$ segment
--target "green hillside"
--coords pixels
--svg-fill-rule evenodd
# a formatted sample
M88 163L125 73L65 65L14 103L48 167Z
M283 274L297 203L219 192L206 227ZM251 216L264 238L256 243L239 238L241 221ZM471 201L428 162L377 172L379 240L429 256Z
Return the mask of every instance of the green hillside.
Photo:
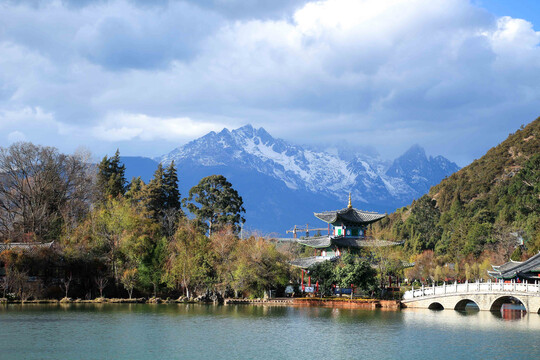
M428 193L408 206L400 209L374 227L374 233L383 238L405 240L405 251L411 255L419 254L427 250L433 250L435 256L446 261L459 261L464 258L475 259L485 258L505 260L509 257L518 258L535 253L540 250L540 117L531 123L512 134L502 143L488 151L484 156L432 187ZM519 246L522 238L523 245Z

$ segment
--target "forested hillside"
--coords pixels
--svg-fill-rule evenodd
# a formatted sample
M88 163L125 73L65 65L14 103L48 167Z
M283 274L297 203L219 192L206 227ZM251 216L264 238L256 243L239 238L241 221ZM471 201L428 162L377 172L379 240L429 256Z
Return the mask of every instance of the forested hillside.
M453 262L457 264L466 258L470 261L479 263L486 259L493 263L507 261L510 256L517 261L540 251L540 118L510 135L505 141L489 150L484 156L449 177L430 189L429 193L416 200L409 206L400 209L386 218L374 227L374 231L379 237L405 240L405 251L412 256L431 250L440 263Z

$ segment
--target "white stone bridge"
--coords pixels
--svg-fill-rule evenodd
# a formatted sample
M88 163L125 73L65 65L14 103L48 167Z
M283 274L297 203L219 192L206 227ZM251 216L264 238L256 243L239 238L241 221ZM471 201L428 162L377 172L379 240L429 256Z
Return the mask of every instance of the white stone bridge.
M494 282L481 282L458 284L445 284L441 286L422 287L422 288L406 291L401 302L405 307L410 308L445 309L456 310L464 310L466 305L471 302L476 304L480 310L499 311L504 303L515 302L520 302L525 308L527 312L540 313L540 283L531 284L511 282L512 283Z

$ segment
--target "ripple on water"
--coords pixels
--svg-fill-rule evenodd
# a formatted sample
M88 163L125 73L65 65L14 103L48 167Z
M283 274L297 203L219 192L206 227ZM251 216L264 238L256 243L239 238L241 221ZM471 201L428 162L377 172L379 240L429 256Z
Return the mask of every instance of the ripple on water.
M372 358L377 359L413 359L426 358L449 359L485 359L489 358L540 359L540 350L537 339L540 334L540 315L528 314L520 319L508 321L489 312L469 312L417 310L405 310L396 312L308 307L274 307L239 305L228 306L117 304L86 305L66 306L51 305L23 306L9 306L0 308L0 359L128 359L132 360L153 358L182 359L311 359L329 358L350 359Z

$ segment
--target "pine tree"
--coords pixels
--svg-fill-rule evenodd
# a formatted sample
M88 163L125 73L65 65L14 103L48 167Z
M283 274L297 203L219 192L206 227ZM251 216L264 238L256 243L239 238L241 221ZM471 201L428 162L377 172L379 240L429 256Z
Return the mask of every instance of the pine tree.
M162 165L160 163L151 180L145 188L146 205L153 218L160 219L165 209L166 200L166 194L164 182L164 171Z
M132 204L137 204L141 203L144 199L144 189L146 185L145 184L141 177L134 177L130 183L127 188L126 195L125 193L126 198L130 200Z
M97 184L100 198L107 199L109 196L115 198L121 196L123 196L126 190L125 167L121 162L119 151L118 149L113 157L109 158L105 156L98 166Z
M178 180L177 171L174 164L173 160L166 170L164 174L163 182L165 190L165 206L166 210L181 211L180 197L180 193L178 187Z

